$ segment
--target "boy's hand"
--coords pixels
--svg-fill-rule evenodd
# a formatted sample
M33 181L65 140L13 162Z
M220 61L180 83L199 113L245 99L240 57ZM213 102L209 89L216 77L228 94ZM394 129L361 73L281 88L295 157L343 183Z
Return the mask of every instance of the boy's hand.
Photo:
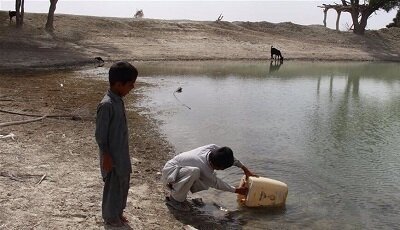
M246 187L240 187L235 189L235 193L239 194L244 195L246 196L248 192L248 188Z
M104 171L108 173L109 172L111 172L113 164L112 161L111 155L108 153L104 153L103 156L103 162L102 166Z

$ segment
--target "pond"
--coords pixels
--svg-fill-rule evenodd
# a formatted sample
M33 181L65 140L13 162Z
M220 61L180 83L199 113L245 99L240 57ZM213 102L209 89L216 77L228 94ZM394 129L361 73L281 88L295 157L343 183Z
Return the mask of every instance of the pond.
M273 62L209 62L137 63L142 81L156 84L144 91L147 99L138 106L149 107L149 113L161 122L161 129L178 153L211 143L231 147L235 155L250 169L259 175L282 181L288 185L289 192L285 208L280 210L267 210L238 207L235 194L211 190L199 194L207 204L217 203L230 211L222 214L205 209L199 212L211 215L223 228L264 229L393 229L398 228L400 213L400 110L400 67L399 63L341 62L286 62L282 64ZM233 167L227 170L218 172L219 177L234 185L238 184L242 174L240 169ZM182 93L174 93L178 87L182 87Z

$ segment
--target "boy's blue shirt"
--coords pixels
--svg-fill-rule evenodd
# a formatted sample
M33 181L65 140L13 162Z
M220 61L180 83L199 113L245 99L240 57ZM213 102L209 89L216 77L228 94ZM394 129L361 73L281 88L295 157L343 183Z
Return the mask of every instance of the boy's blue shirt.
M129 153L128 130L126 117L124 103L121 97L110 90L109 89L104 97L97 107L96 126L95 136L100 150L100 165L102 165L104 151L105 152L109 153L112 159L113 167L119 175L126 175L132 173L132 167ZM106 174L100 166L102 175L105 179Z

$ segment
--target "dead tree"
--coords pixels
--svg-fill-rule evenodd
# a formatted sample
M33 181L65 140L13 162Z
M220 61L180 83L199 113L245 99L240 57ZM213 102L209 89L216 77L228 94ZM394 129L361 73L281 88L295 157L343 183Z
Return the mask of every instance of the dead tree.
M216 22L218 22L222 21L223 18L222 13L221 13L217 19Z
M21 28L23 26L24 10L24 0L16 0L15 8L16 12L16 26L17 28Z
M50 32L53 32L54 30L53 22L54 20L54 14L56 9L56 5L58 1L59 0L50 0L50 5L47 20L45 27L46 30Z
M318 6L318 7L323 8L324 16L324 18L323 22L325 27L326 27L326 23L327 15L328 10L332 9L336 10L337 14L336 25L336 30L339 31L339 27L340 17L342 12L347 12L351 13L351 7L348 6L346 2L345 4L347 5L340 5L335 3L334 5L322 4L322 6Z

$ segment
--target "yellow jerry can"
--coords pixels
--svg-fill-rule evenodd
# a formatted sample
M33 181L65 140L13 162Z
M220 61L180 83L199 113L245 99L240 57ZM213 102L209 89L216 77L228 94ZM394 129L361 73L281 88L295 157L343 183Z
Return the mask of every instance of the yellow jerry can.
M286 184L280 181L264 177L250 177L246 180L244 175L240 183L240 187L246 186L249 190L247 196L242 195L238 195L238 201L239 203L248 207L277 207L284 206L287 196L288 192L288 188Z

